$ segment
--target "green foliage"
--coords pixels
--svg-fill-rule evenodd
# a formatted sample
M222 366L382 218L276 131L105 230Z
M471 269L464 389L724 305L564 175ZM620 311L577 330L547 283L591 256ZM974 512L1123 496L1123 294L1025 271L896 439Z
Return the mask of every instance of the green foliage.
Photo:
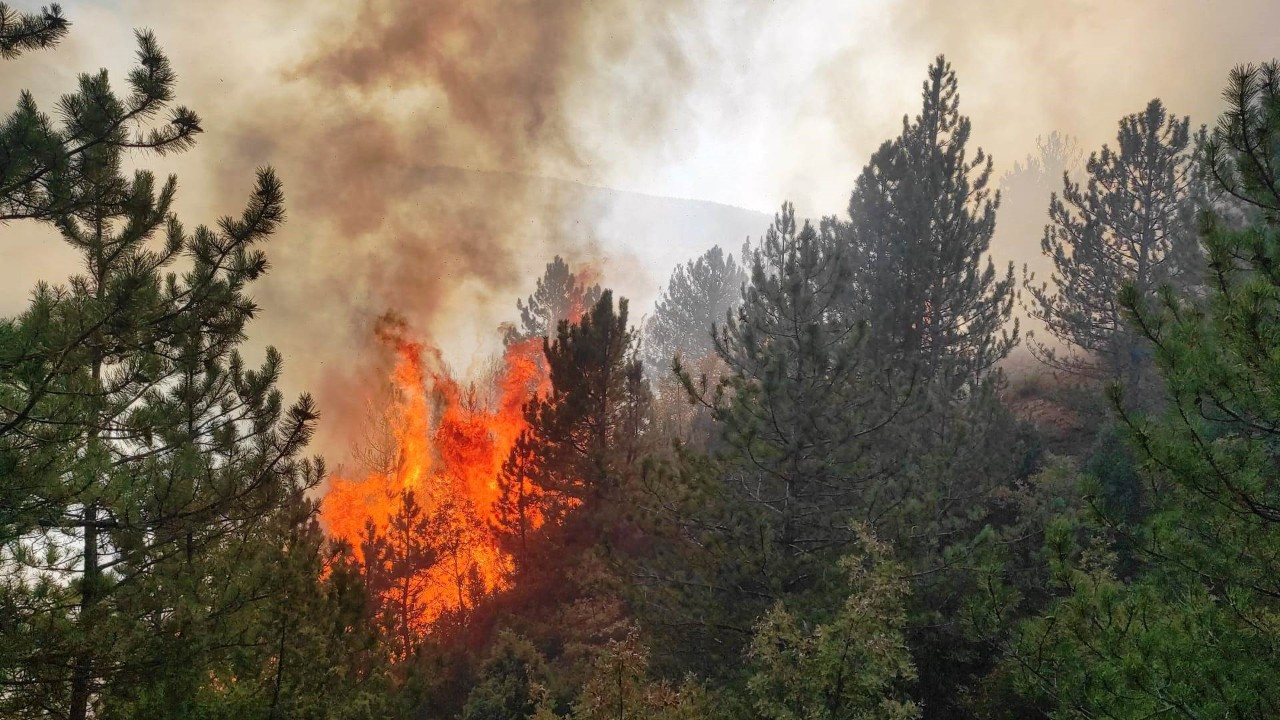
M1204 585L1157 572L1126 586L1105 568L1115 558L1105 557L1096 566L1070 570L1059 582L1069 596L1023 629L1016 651L1023 690L1032 698L1043 697L1053 705L1056 717L1262 717L1270 714L1276 703L1274 687L1276 626L1272 620L1251 627L1241 619L1273 618L1273 611L1257 603L1257 595L1228 590L1223 594Z
M861 553L849 556L841 563L848 576L848 596L829 618L814 624L798 616L781 601L759 621L750 649L751 676L747 684L752 702L760 717L772 720L842 720L848 718L878 718L903 720L920 717L920 708L906 697L905 686L916 677L903 633L907 615L903 606L908 590L889 548L868 535L861 536Z
M1132 284L1120 298L1137 332L1152 345L1173 405L1160 416L1149 417L1129 412L1118 392L1115 398L1143 469L1151 510L1147 520L1129 531L1128 541L1146 570L1130 583L1117 579L1111 551L1094 551L1078 561L1058 563L1057 580L1066 596L1025 628L1014 655L1026 694L1052 702L1059 717L1261 717L1273 715L1280 702L1273 679L1280 666L1279 566L1274 549L1280 546L1280 489L1274 428L1280 425L1280 407L1275 401L1280 382L1275 352L1280 336L1280 276L1273 270L1280 251L1280 184L1273 170L1280 153L1280 64L1235 69L1226 96L1231 105L1206 149L1209 164L1223 188L1251 206L1248 226L1239 227L1210 212L1202 222L1202 239L1210 258L1208 300L1181 298L1166 290L1155 304Z
M843 575L835 561L857 540L848 528L863 523L891 545L913 582L907 634L923 681L917 686L941 711L956 686L984 669L989 660L963 636L956 619L974 582L974 541L993 518L996 489L1011 486L1022 467L1017 427L1000 401L1001 376L995 366L1015 344L1018 330L1004 328L1012 307L1012 274L1000 278L986 256L994 227L995 199L988 197L990 162L981 152L968 160L969 121L958 112L955 75L941 58L929 69L920 116L904 122L903 135L881 147L857 182L847 222L799 223L787 205L749 256L752 272L740 306L721 330L716 346L727 371L713 392L684 373L686 390L711 407L722 437L713 461L678 452L671 469L653 473L656 535L666 538L642 574L655 625L681 639L682 651L701 656L691 667L742 682L733 658L748 643L755 621L779 600L791 608L824 607L842 598Z
M1129 444L1124 428L1109 424L1099 430L1093 447L1082 469L1096 486L1097 501L1101 511L1113 524L1131 525L1141 520L1143 513L1143 483L1138 471L1137 460Z
M138 63L128 76L128 94L121 98L112 91L105 70L93 75L80 75L78 91L61 97L56 112L62 122L58 126L38 108L31 93L23 93L15 110L0 126L0 220L36 219L51 222L103 205L99 190L125 195L129 193L128 181L112 169L123 151L163 154L188 149L202 130L198 116L185 107L171 107L176 75L151 32L138 32ZM64 34L66 25L52 5L43 19L20 21L16 27L36 23L45 28L24 36L33 42L50 41ZM22 47L22 42L5 35L5 28L0 25L0 54ZM0 23L14 18L9 8L0 6Z
M508 631L502 631L481 668L479 676L468 698L462 714L463 720L519 720L533 716L545 694L548 670L545 659L529 641Z
M724 444L723 491L766 528L758 528L774 560L794 567L775 565L753 582L767 593L801 590L809 571L802 568L847 533L839 509L856 507L854 498L877 489L865 480L880 472L883 459L868 451L877 436L900 412L914 378L873 364L863 351L865 321L857 311L848 245L839 241L834 220L799 226L792 207L786 204L752 254L752 280L744 289L743 304L723 328L717 345L728 372L711 400Z
M476 608L468 619L472 626L508 629L528 639L546 660L546 685L524 695L542 716L566 712L590 676L595 656L607 643L620 640L628 630L626 606L619 597L621 560L639 550L634 504L637 477L646 452L650 396L636 348L636 331L628 326L627 303L605 290L577 322L560 321L555 337L544 340L543 349L550 377L550 390L529 401L523 409L529 425L516 444L498 479L499 499L496 527L515 560L512 587ZM489 683L488 699L468 698L491 707L503 681L490 681L485 675L500 669L480 669L481 683ZM474 651L474 645L450 650L463 656ZM495 651L491 635L484 645Z
M627 300L620 300L615 311L612 292L607 289L577 323L561 319L555 339L544 339L544 353L550 376L551 392L527 402L524 412L529 426L517 443L498 480L501 497L502 527L520 552L527 552L530 514L537 512L547 531L565 531L560 540L584 547L603 539L609 520L609 508L621 499L627 475L640 460L642 433L648 417L649 392L636 351L635 331L628 326Z
M850 270L832 223L798 226L792 208L787 204L752 254L752 281L743 289L743 303L722 329L716 345L728 370L711 397L694 395L711 407L722 438L722 451L715 461L682 453L670 471L655 473L646 485L656 528L666 540L642 574L662 590L646 596L657 624L682 637L684 650L702 656L695 666L718 673L739 674L738 660L755 619L781 597L817 591L840 573L830 563L832 550L850 538L842 518L860 493L874 488L863 481L874 474L869 435L893 416L895 398L871 391L876 375L860 355L862 320L849 309ZM685 373L686 388L696 392L694 380Z
M904 118L901 135L877 149L858 179L850 199L847 233L857 284L864 296L868 338L865 351L873 365L912 379L889 426L877 434L869 452L882 455L885 471L873 482L876 492L861 499L867 513L858 519L872 524L878 536L890 542L914 578L909 637L921 678L919 696L931 717L948 717L958 689L987 664L981 648L973 646L955 624L964 597L973 590L973 543L992 518L994 493L1013 484L1023 464L1019 431L999 397L1004 380L998 367L1020 340L1018 322L1011 317L1015 289L1012 263L999 274L989 255L1000 199L991 189L992 159L979 148L971 151L972 123L960 111L958 80L949 63L940 56L928 69L918 116Z
M214 665L191 668L199 683L193 683L189 696L172 698L182 705L130 707L127 717L185 716L231 720L244 717L303 718L334 720L385 718L400 712L399 695L395 690L359 566L347 548L328 546L318 523L313 520L303 527L291 529L290 544L278 550L271 567L281 591L257 604L250 617L237 624L241 633L257 640L240 645Z
M69 29L69 23L62 15L60 6L56 4L41 8L40 13L23 13L15 11L5 3L0 3L0 58L12 59L27 51L50 48L60 42Z
M396 499L395 509L384 528L377 528L370 522L362 536L362 550L366 589L375 610L376 620L389 644L392 656L402 662L413 656L425 630L421 620L424 594L429 590L426 571L439 562L442 555L436 521L418 501L412 490L403 490Z
M716 351L717 328L723 326L742 298L742 289L748 278L746 269L717 245L697 258L675 269L652 314L645 323L642 353L656 400L654 418L657 432L666 437L678 438L705 447L713 442L717 434L708 409L704 404L691 402L681 380L681 374L689 374L705 386L718 382L725 368ZM677 361L681 370L679 374L672 371ZM744 247L744 257L749 254L748 248Z
M184 150L200 130L194 113L170 106L175 74L150 33L139 33L139 64L128 76L128 94L116 96L105 73L81 77L79 91L60 100L58 127L39 113L28 94L0 131L0 212L7 221L25 218L50 223L81 256L83 271L61 286L39 285L25 314L0 321L0 663L0 713L8 717L240 717L244 715L338 717L324 707L339 693L350 691L350 715L377 715L383 702L356 689L379 674L376 663L355 660L369 650L351 597L363 598L342 569L321 570L321 536L306 494L322 480L323 464L302 456L318 416L308 395L288 407L276 387L283 367L279 353L268 347L261 368L250 368L237 350L257 309L246 290L268 267L261 246L284 219L282 187L272 170L262 169L244 213L189 232L172 213L177 180L159 181L146 169L125 174L125 154ZM9 53L53 42L66 27L53 7L37 22L0 8L0 41ZM339 652L352 659L348 666L332 661Z
M591 675L585 684L570 716L574 720L625 720L629 718L653 720L713 720L722 716L723 707L718 708L713 704L711 695L701 685L690 680L677 687L664 682L656 682L648 677L648 653L633 629L624 639L612 641L599 653L593 664Z

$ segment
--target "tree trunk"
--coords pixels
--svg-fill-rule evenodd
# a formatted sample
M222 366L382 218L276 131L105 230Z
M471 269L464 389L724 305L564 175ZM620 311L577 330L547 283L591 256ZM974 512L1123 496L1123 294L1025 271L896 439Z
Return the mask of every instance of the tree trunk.
M79 623L83 636L87 640L92 634L91 620L97 599L100 570L98 566L97 547L97 505L91 502L83 511L84 531L84 569L82 581ZM72 677L69 716L70 720L86 720L92 689L93 667L93 654L87 647L83 647L76 659Z

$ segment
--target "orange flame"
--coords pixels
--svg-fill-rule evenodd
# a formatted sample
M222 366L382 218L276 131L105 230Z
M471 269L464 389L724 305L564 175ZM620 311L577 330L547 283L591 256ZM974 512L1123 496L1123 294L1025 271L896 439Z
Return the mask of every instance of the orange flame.
M500 495L497 480L516 440L526 426L522 405L530 398L549 389L549 377L542 359L542 337L509 343L497 372L482 387L462 386L444 370L438 350L406 336L403 322L383 321L376 333L395 352L397 360L391 379L395 393L387 412L393 456L387 468L373 469L364 478L335 476L321 505L321 517L331 536L350 542L358 558L364 560L361 544L367 525L381 532L388 528L405 491L411 491L429 519L437 557L417 580L415 629L421 633L445 612L466 609L473 592L489 593L505 588L512 562L499 546L493 524Z

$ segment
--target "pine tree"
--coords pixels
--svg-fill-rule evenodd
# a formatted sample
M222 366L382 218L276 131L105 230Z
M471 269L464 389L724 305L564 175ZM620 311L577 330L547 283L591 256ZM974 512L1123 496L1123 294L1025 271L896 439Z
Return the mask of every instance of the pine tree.
M492 621L517 629L542 651L552 669L554 697L545 696L538 702L538 717L554 717L582 683L594 650L617 638L625 623L625 606L619 595L621 559L635 552L638 537L633 502L647 446L649 395L642 364L636 355L636 331L628 325L627 300L616 301L607 289L577 322L560 321L555 338L544 339L543 350L550 376L550 388L523 407L527 424L498 480L500 494L498 530L516 559L512 585L477 609L477 617L490 612Z
M463 720L522 720L533 715L549 682L547 661L528 640L509 631L502 631L481 668L479 677L468 697L462 716Z
M723 426L727 443L749 461L741 479L743 498L766 505L777 519L775 541L784 555L801 557L832 542L833 511L851 509L852 498L874 472L868 461L867 436L888 423L899 408L892 404L893 393L869 392L872 383L892 386L896 378L865 361L862 317L850 309L850 294L855 292L844 248L836 239L834 221L797 226L793 207L786 204L752 255L752 278L736 316L729 318L716 343L729 371L717 399L716 418Z
M1036 140L1036 152L1015 163L999 180L998 187L1001 200L993 244L1007 253L1014 248L1024 248L1029 237L1042 237L1049 218L1047 210L1052 195L1062 186L1064 176L1077 176L1082 172L1085 162L1084 154L1076 138L1055 131ZM1032 273L1043 278L1052 272L1052 259L1041 254L1026 260L1022 270L1024 279ZM1028 337L1045 329L1028 327Z
M989 192L992 160L979 148L971 161L966 154L972 123L959 113L958 83L950 64L941 56L930 67L923 91L923 108L913 121L904 117L902 135L882 145L858 179L849 203L851 259L855 264L855 282L864 293L872 342L868 344L950 394L980 384L1017 343L1017 322L1010 333L1004 327L1012 311L1014 283L1012 263L1000 278L988 255L1000 197Z
M81 77L80 91L60 103L65 126L48 136L68 150L49 172L10 151L11 165L36 178L5 186L6 218L33 217L51 222L82 256L85 271L62 286L39 285L29 311L0 325L0 484L1 604L7 609L0 664L0 702L8 716L49 713L77 720L150 699L186 697L209 678L200 670L241 643L234 620L245 616L255 598L269 597L279 589L263 564L283 540L282 530L306 520L302 492L318 483L323 466L300 458L317 418L309 396L286 408L277 389L282 358L271 348L260 370L248 369L237 350L256 307L245 291L268 267L259 246L283 220L283 195L273 172L263 169L244 215L188 232L171 213L177 181L158 183L150 172L122 173L126 149L177 150L189 145L199 125L189 110L173 110L170 121L144 134L137 125L165 109L172 92L174 73L151 35L141 33L138 68L129 75L130 95L118 100L103 74ZM30 120L35 107L24 99L17 118Z
M992 159L979 148L970 156L971 122L960 113L958 81L949 63L941 56L928 68L919 115L904 118L900 136L881 145L859 177L850 198L848 224L842 227L868 328L866 353L873 364L912 378L910 394L899 401L903 408L879 439L874 451L894 459L888 476L879 480L881 508L868 518L878 536L892 543L903 564L914 574L909 635L922 681L920 699L931 718L954 714L955 688L982 669L956 621L961 599L971 588L972 576L965 570L968 547L991 519L993 497L999 488L1012 486L1023 458L1015 423L998 396L1004 380L999 366L1020 340L1017 320L1010 322L1015 290L1012 262L1000 275L989 255L1001 197L991 191Z
M578 316L596 304L601 295L599 284L587 284L587 280L579 274L573 273L565 261L558 255L546 267L543 277L537 281L535 292L524 301L516 301L521 317L519 327L508 330L508 341L532 338L554 336L561 321L575 322Z
M124 151L148 150L162 154L188 148L200 130L198 117L183 107L171 111L169 123L149 128L148 121L166 109L173 92L174 72L151 34L139 33L138 65L129 77L130 95L124 103L115 98L105 73L81 76L79 92L63 97L58 108L66 123L58 129L37 109L29 94L24 94L17 110L0 129L0 201L8 209L0 211L2 220L38 219L61 229L78 217L106 211L135 222L129 230L134 236L121 251L139 246L138 235L149 236L166 223L176 186L170 181L156 195L154 178L147 172L136 173L131 184L117 169ZM76 431L61 434L62 414L75 418L81 410L65 400L67 393L55 391L54 383L76 371L77 351L86 338L52 326L59 321L54 309L67 292L40 284L24 318L5 329L13 339L0 365L13 392L0 409L0 437L23 451L23 463L36 468L54 461L46 453ZM123 325L130 321L124 317L131 295L125 295L97 309L101 316L86 321L85 327ZM33 505L43 495L19 482L3 506L13 513L39 512ZM182 249L172 244L183 235L181 226L173 223L168 246L153 261L158 269L173 261ZM117 283L122 292L137 293L133 286L145 286L146 280L126 278L123 273ZM157 334L175 333L175 324L154 327ZM118 268L128 270L127 257L115 260ZM204 291L193 286L187 293L198 298ZM145 278L146 267L128 271ZM81 251L87 250L82 242L71 239Z
M662 376L669 374L672 358L679 355L684 363L696 362L715 353L714 327L724 324L728 313L741 301L741 288L748 278L745 270L737 264L732 254L725 254L718 245L699 257L674 269L664 293L657 302L654 313L645 325L644 352L652 374Z
M59 43L69 30L69 23L63 15L58 4L42 7L39 13L23 13L15 11L5 3L0 3L0 58L12 59L30 50L45 49L52 47Z
M258 536L269 549L262 561L251 567L228 567L226 572L259 573L259 586L275 588L273 594L258 596L226 626L226 633L239 641L206 662L164 670L171 678L161 693L154 682L140 688L125 687L109 690L113 717L199 717L213 719L316 717L378 718L395 716L400 697L391 682L390 667L364 587L361 568L347 546L330 546L307 502L301 502L298 508L311 519L301 525L285 515L276 520L280 526Z
M398 497L395 511L389 518L385 529L381 530L370 523L362 538L362 553L364 558L365 584L373 600L377 619L392 647L392 657L402 662L413 656L426 630L424 619L428 613L427 600L431 590L428 571L443 560L433 519L411 490L403 490Z
M1052 197L1049 208L1050 222L1042 241L1042 252L1052 259L1055 270L1050 283L1035 284L1031 275L1023 282L1030 297L1029 310L1066 349L1062 352L1046 343L1032 342L1032 350L1050 366L1087 376L1122 380L1135 389L1148 362L1149 351L1124 320L1119 295L1123 285L1132 282L1145 297L1167 283L1194 285L1200 264L1194 217L1203 196L1195 166L1193 141L1188 119L1171 116L1159 99L1151 101L1144 111L1121 119L1115 149L1108 146L1090 156L1086 169L1089 179L1084 187L1064 175L1062 195Z
M1036 154L1028 154L1023 161L1015 162L1013 167L1002 176L1000 182L1002 198L1007 195L1009 189L1024 187L1047 195L1061 183L1063 175L1079 169L1084 161L1083 154L1075 137L1055 131L1044 137L1036 137ZM1036 210L1043 212L1046 204L1036 202Z
M512 531L529 527L528 512L537 512L541 520L555 527L572 525L588 545L599 539L607 523L607 507L621 498L627 476L639 461L650 396L641 363L635 355L635 331L628 326L627 300L620 300L615 311L612 292L606 289L591 309L575 324L561 319L556 338L544 340L544 355L550 371L551 390L546 396L534 398L524 409L529 428L520 438L499 484L515 512ZM522 511L517 497L537 498L536 509L525 503ZM570 511L581 506L588 508L580 513ZM532 480L532 492L523 487Z
M654 313L644 325L642 352L655 396L655 433L705 447L715 440L715 428L705 407L691 402L673 368L677 359L682 370L708 385L717 382L724 368L715 350L716 328L724 324L730 311L737 307L747 275L745 269L717 246L695 259L675 269L663 294L657 302Z
M902 489L885 482L889 458L874 451L909 393L910 377L873 365L864 349L864 324L856 302L847 244L839 241L834 219L800 226L789 203L751 252L751 281L743 288L743 302L720 331L716 348L728 371L709 397L686 372L682 377L693 398L708 404L721 432L723 447L713 459L682 450L669 470L650 481L646 503L660 544L637 573L646 580L642 605L654 631L671 634L670 645L698 670L741 680L740 659L755 620L777 601L788 597L798 603L829 601L840 579L834 561L853 538L850 521L876 519L895 504L890 495Z
M517 439L497 481L500 495L495 506L494 528L502 540L505 549L513 558L517 568L524 566L528 559L530 539L543 520L540 505L544 494L537 483L539 478L546 477L550 470L541 465L544 454L535 434L525 431Z
M1236 68L1225 96L1229 105L1206 149L1206 162L1217 184L1251 208L1246 228L1210 211L1203 217L1201 237L1208 254L1209 298L1180 295L1167 288L1153 298L1151 285L1127 284L1119 300L1136 335L1151 345L1170 397L1170 408L1156 416L1133 412L1118 390L1112 396L1141 464L1151 511L1139 524L1104 515L1097 518L1104 530L1119 534L1142 564L1142 574L1128 582L1118 576L1116 555L1103 545L1079 561L1058 550L1057 581L1065 596L1025 628L1011 656L1027 695L1053 703L1059 717L1265 717L1275 714L1280 701L1274 678L1280 667L1280 584L1275 548L1280 546L1280 497L1275 428L1280 426L1275 400L1280 381L1273 358L1280 335L1280 275L1276 271L1280 238L1280 64ZM1071 546L1062 538L1050 548Z
M38 107L29 91L22 94L16 109L0 126L0 221L35 219L51 222L97 203L95 181L86 182L82 174L124 151L165 154L188 149L202 130L198 116L186 107L171 107L175 74L150 32L139 32L138 66L128 75L129 95L117 98L109 84L106 72L80 75L78 92L61 97L56 112L63 122L58 127ZM41 16L18 16L0 4L0 56L51 45L66 33L68 25L55 4L43 12Z
M920 114L874 155L851 196L849 220L798 225L788 205L752 254L752 275L741 304L716 341L728 374L710 399L687 373L686 389L711 406L722 431L718 462L706 464L680 454L652 502L673 519L656 521L676 549L662 552L645 574L655 584L678 592L654 591L655 616L726 663L725 649L739 648L753 619L779 599L803 607L832 602L839 584L835 561L855 539L852 528L862 523L890 543L914 579L907 632L922 680L920 686L940 717L951 711L940 699L983 668L955 621L965 596L974 586L965 557L990 518L996 489L1013 483L1022 465L1018 432L998 393L1003 379L997 366L1017 342L1017 326L1006 329L1013 302L1012 267L1000 278L988 256L998 198L989 197L990 160L982 153L968 160L969 121L959 114L955 75L941 57L930 69Z

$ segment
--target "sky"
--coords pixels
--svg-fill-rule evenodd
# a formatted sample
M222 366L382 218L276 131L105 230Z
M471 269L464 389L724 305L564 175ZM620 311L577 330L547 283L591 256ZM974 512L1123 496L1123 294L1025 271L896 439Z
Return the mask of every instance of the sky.
M975 142L994 154L998 174L1034 149L1036 137L1056 130L1075 136L1086 153L1114 137L1117 121L1157 97L1196 124L1214 122L1227 72L1234 64L1280 57L1280 3L1249 0L1060 0L1054 3L989 0L832 0L677 2L670 0L268 0L71 2L62 3L72 32L60 47L7 62L0 80L0 99L30 88L46 109L84 72L103 68L121 78L133 59L133 29L152 28L179 73L178 100L201 114L205 130L194 150L172 158L135 157L136 164L179 176L178 212L189 225L240 211L258 166L273 165L285 184L290 220L267 249L275 268L255 292L264 309L251 340L278 345L285 354L287 390L312 389L339 415L351 415L362 378L376 374L379 355L369 336L374 317L394 309L459 368L473 367L494 345L496 329L555 252L592 267L645 311L675 262L717 243L733 250L786 199L804 216L842 214L857 173L878 145L898 133L904 114L916 112L926 66L943 52L959 74L962 112L972 117ZM0 231L0 313L18 313L36 280L58 281L76 270L74 257L47 228L17 224ZM1038 251L1038 236L1002 237L992 253L1021 264ZM674 205L623 193L701 201Z

